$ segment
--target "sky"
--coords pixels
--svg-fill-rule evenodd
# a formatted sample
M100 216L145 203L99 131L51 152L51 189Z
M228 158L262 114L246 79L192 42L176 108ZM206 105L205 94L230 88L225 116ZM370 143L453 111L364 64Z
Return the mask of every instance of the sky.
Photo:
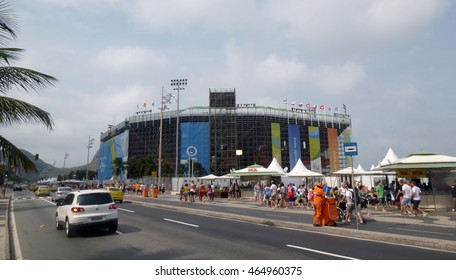
M86 165L89 138L94 138L94 148L90 149L90 160L99 148L101 132L106 132L109 124L116 125L137 112L145 102L148 109L159 110L150 104L160 102L162 92L175 92L170 84L171 79L188 79L188 84L179 96L179 107L208 106L209 88L236 88L238 104L252 103L285 109L284 100L335 107L345 106L352 119L352 136L359 149L353 161L367 170L380 162L391 148L400 158L416 152L433 152L456 157L455 137L456 39L456 0L353 0L340 1L320 0L231 0L168 0L164 1L140 0L8 0L18 19L19 31L16 39L7 46L24 49L21 59L12 64L45 73L58 78L56 85L34 93L15 90L6 95L34 104L50 113L55 124L51 132L39 123L0 128L2 135L20 148L39 155L42 160L57 167ZM170 108L177 109L175 99Z

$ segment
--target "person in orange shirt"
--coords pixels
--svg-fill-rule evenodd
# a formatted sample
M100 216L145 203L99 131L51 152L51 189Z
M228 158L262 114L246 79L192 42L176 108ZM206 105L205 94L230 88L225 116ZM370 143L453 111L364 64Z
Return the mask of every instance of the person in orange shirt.
M325 193L322 188L322 184L319 182L315 184L314 193L313 203L314 207L314 214L313 225L316 226L322 226L323 213L323 209L325 202Z

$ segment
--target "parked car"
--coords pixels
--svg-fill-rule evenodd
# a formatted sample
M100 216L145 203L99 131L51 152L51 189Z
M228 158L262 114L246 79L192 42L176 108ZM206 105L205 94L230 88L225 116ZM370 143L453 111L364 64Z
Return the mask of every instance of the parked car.
M116 187L109 187L105 189L110 193L114 201L117 202L117 201L121 203L123 202L124 194L120 188Z
M51 192L49 186L37 186L36 190L35 191L35 195L38 196L49 196Z
M72 191L74 190L70 187L58 187L56 191L55 192L51 192L51 200L56 202L61 201L66 197L66 195Z
M14 184L12 188L13 188L13 191L22 191L22 187L18 185Z
M105 190L93 189L95 190L83 190L70 192L64 199L63 201L57 203L58 206L55 215L55 225L57 230L65 228L66 237L73 237L77 232L79 230L87 228L107 228L110 233L116 232L118 225L118 212L117 205L113 200L110 193Z

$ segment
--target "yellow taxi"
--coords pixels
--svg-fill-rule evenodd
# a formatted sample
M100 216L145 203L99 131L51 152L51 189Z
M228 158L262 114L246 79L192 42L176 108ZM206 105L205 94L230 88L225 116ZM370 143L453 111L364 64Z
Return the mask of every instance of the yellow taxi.
M37 186L35 190L35 195L38 196L50 196L51 192L51 190L49 186Z
M123 202L124 194L120 188L116 187L107 187L106 190L110 193L112 198L115 202L119 202L121 203Z

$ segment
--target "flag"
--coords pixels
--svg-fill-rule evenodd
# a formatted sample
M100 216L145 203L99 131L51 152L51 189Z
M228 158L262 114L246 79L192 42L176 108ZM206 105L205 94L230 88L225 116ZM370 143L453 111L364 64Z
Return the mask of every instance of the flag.
M288 104L288 100L284 99L283 102L284 104Z
M311 105L312 104L308 103L305 105L307 106L305 107L310 109L311 107Z
M147 103L144 103L143 106L145 109L147 107Z
M139 105L137 105L137 109L139 109Z
M338 112L339 110L339 108L337 107L335 107L335 111Z
M325 106L324 105L320 105L320 110L324 110L325 108Z
M317 105L315 105L314 104L313 109L316 109L317 107Z
M328 106L328 110L331 111L332 107L331 109L331 106Z
M303 103L302 102L298 104L299 107L303 107Z
M293 100L291 103L291 106L295 106L296 104L295 100L294 102Z

